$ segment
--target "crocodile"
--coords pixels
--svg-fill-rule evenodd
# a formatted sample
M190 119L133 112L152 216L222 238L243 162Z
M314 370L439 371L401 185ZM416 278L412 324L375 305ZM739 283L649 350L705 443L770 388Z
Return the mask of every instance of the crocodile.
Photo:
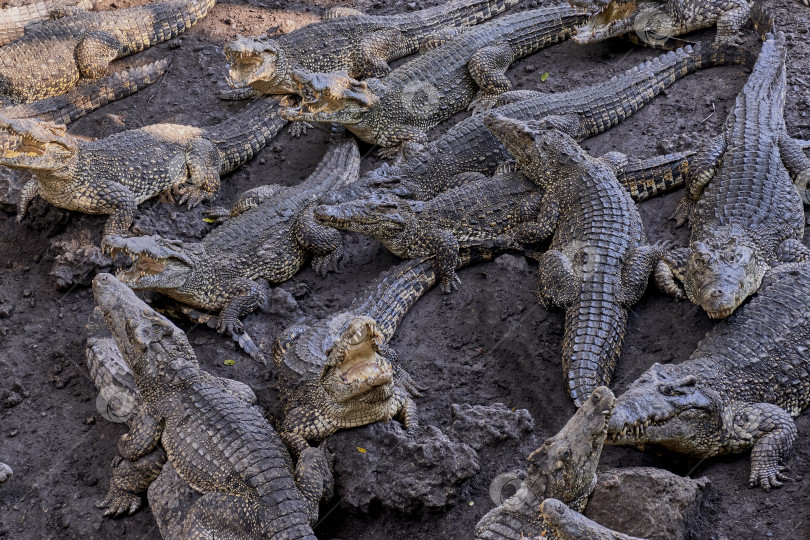
M122 132L91 142L67 134L63 125L26 119L3 118L0 110L0 165L34 172L34 177L24 188L18 207L17 221L22 220L31 201L38 195L57 207L93 214L111 214L104 228L104 236L125 234L131 224L138 204L159 194L193 206L214 196L220 187L220 176L233 170L255 155L287 123L277 115L278 102L267 97L255 101L237 114L215 126L204 127L170 124L158 124Z
M68 12L74 12L93 9L95 1L91 0L47 0L16 6L6 7L0 10L0 46L5 45L23 35L27 26Z
M797 436L797 428L792 418L810 404L810 320L807 316L807 308L810 303L810 265L806 263L788 263L771 270L762 289L744 306L710 331L687 361L675 364L655 364L639 377L617 401L616 411L609 427L608 443L620 445L657 444L681 453L703 458L752 450L749 484L767 489L781 485L784 478L783 461L790 452Z
M608 385L623 343L629 308L637 302L645 291L649 274L663 254L665 245L648 245L641 218L633 201L617 180L609 162L588 155L572 137L556 128L553 123L519 121L490 113L485 120L487 128L501 141L515 158L521 172L545 190L536 221L542 232L537 238L552 236L550 249L539 258L539 299L548 308L558 307L566 310L562 362L567 391L578 407L595 388Z
M243 384L213 376L200 368L195 354L183 332L136 297L134 292L110 274L98 274L93 281L94 296L121 353L132 371L142 402L128 433L119 438L118 451L122 459L134 463L154 455L153 450L160 444L165 450L167 458L181 478L202 495L187 511L183 531L185 538L289 538L315 540L311 525L317 518L318 502L331 483L328 459L320 449L311 448L301 454L295 472L281 439L260 413L247 402L254 395Z
M284 414L279 433L294 455L309 448L309 442L319 442L338 430L394 419L402 420L407 430L418 426L414 397L419 395L419 390L408 374L400 367L397 352L387 345L406 313L424 293L439 280L431 260L423 258L404 262L384 273L368 285L349 307L322 318L309 318L290 326L279 335L273 346L273 358L278 369L279 385ZM486 245L461 245L459 256L459 267L478 261L491 260L499 251Z
M313 267L320 276L336 269L344 251L340 232L315 222L312 212L320 194L356 179L359 171L360 157L354 137L344 134L334 136L326 155L307 180L296 186L288 188L272 185L255 188L244 193L237 199L227 221L199 242L183 243L158 237L110 237L106 240L113 251L121 251L134 256L133 264L116 275L135 290L154 290L197 308L220 311L219 330L240 334L244 330L240 319L262 304L267 298L266 285L255 280L262 278L272 283L280 283L292 277L314 253Z
M402 198L385 191L334 205L321 205L314 209L315 218L325 225L372 236L398 257L407 258L435 255L433 260L440 275L442 292L448 293L460 282L455 272L459 242L489 241L515 247L538 242L537 235L543 232L535 222L542 198L542 190L535 184L516 173L504 172L490 178L480 173L470 173L471 178L460 185L440 194L428 201L415 201ZM616 151L603 156L615 170L618 181L630 194L634 201L639 202L683 186L689 169L690 152L672 154L645 159L630 158Z
M29 26L23 36L0 49L0 93L9 104L24 103L62 94L77 86L80 82L105 77L111 61L143 50L153 45L175 37L202 18L214 4L215 0L176 0L105 12L89 12L73 14Z
M656 267L656 280L664 291L678 298L686 298L703 308L709 317L716 319L727 317L748 297L756 292L767 270L777 264L802 260L810 254L810 249L801 244L805 222L803 204L810 175L810 160L804 154L799 143L787 134L783 113L786 89L785 57L786 51L784 33L769 34L751 76L737 98L720 134L703 146L694 158L684 196L675 214L679 226L689 221L691 234L688 247L674 247Z
M403 258L434 256L432 260L440 276L442 292L449 293L460 281L455 271L458 261L458 247L460 242L502 241L506 244L532 243L535 226L533 220L539 211L538 204L543 198L539 187L515 173L506 173L492 178L482 177L450 190L427 202L405 200L390 194L373 194L365 198L334 205L321 205L314 209L314 218L324 225L368 235L375 238L394 254Z
M637 111L677 80L700 69L729 64L739 64L753 68L757 56L738 47L699 43L698 44L654 58L606 81L561 93L515 91L504 94L492 112L520 120L538 120L547 116L557 116L558 126L567 126L566 131L579 141L610 129ZM507 151L486 128L481 115L475 115L455 125L442 136L427 145L404 162L393 166L386 164L364 176L351 186L325 197L323 202L332 203L360 198L369 192L387 191L408 199L428 200L461 181L469 172L478 172L491 176L502 163L511 159Z
M480 540L520 540L536 537L553 538L540 519L537 510L542 501L550 497L562 499L564 503L581 512L597 482L596 470L600 459L609 421L616 401L612 392L607 387L598 387L558 433L545 441L542 446L528 456L529 466L526 477L516 493L481 518L475 528L475 539Z
M645 540L611 530L589 519L556 498L547 498L540 506L540 515L543 523L551 532L542 539L567 540Z
M405 14L382 16L365 15L355 10L340 8L329 10L323 21L308 25L276 38L240 38L225 45L224 52L229 64L229 84L236 89L250 88L261 94L295 94L299 89L292 75L293 71L301 73L328 73L344 70L353 78L382 77L391 72L387 62L412 54L463 27L472 26L495 16L520 3L520 0L456 0L433 7Z
M596 14L587 23L579 28L572 39L579 44L591 44L615 37L627 35L639 38L642 42L654 45L664 44L671 38L698 30L717 26L715 42L733 43L741 41L741 27L751 19L756 24L770 17L755 0L572 0L573 4L589 9ZM810 0L800 0L806 5L810 5Z
M168 68L170 60L167 58L121 71L104 78L89 82L61 95L39 100L29 104L13 105L0 109L0 115L15 119L33 119L66 125L107 104L135 93L156 81Z
M587 15L581 10L567 5L558 5L507 15L467 30L428 51L382 78L374 78L361 82L342 72L293 74L303 101L300 107L283 109L281 114L291 121L340 123L363 140L383 147L382 156L392 157L412 144L427 141L427 131L466 108L476 111L486 110L492 106L499 95L509 90L512 85L504 73L512 62L547 46L566 40L575 25L585 20Z

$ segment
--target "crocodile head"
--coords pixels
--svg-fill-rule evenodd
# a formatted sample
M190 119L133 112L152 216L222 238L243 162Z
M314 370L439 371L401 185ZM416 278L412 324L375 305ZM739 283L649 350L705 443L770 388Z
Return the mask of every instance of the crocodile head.
M585 6L597 13L589 19L588 23L578 29L572 39L579 44L585 44L597 42L634 32L645 42L659 42L678 34L680 30L675 26L672 15L667 13L667 2L658 1L616 0L608 2L601 0L597 0L590 2L577 2L581 4L593 4Z
M181 288L189 282L198 264L199 255L194 248L199 244L184 244L178 241L172 241L156 235L137 237L107 236L105 242L113 254L124 253L132 257L134 262L127 268L121 269L115 274L119 280L136 290L150 289L159 291L176 290Z
M37 170L55 170L63 167L76 155L78 148L77 140L67 134L65 125L48 122L43 122L30 119L18 119L10 118L0 115L0 165L16 168L21 168Z
M321 223L335 228L355 232L374 237L383 242L392 240L404 231L414 217L411 203L400 199L395 196L384 194L375 194L367 197L333 205L320 205L314 209L314 217Z
M710 359L690 361L685 364L654 364L631 385L628 390L617 399L616 408L609 424L608 444L622 445L658 444L682 453L694 455L711 455L718 437L723 431L723 402L709 384L700 384L703 379L714 379L717 375Z
M394 372L393 365L381 352L384 338L375 321L368 317L361 316L352 319L335 344L326 351L327 360L320 377L320 383L324 390L338 403L357 402L379 402L392 397L394 389Z
M537 496L558 498L569 504L581 498L582 505L595 484L596 469L599 461L616 400L612 392L606 387L598 387L558 433L547 440L528 457L530 464L525 483Z
M412 199L417 192L405 178L405 172L401 166L384 163L377 168L368 172L355 181L337 190L333 190L323 195L320 199L321 204L335 205L339 203L367 197L370 193L389 194L405 199Z
M224 50L229 66L228 81L231 87L236 89L250 87L263 94L288 94L297 92L297 86L291 76L290 69L284 50L280 45L272 41L241 37L225 45Z
M302 97L301 107L282 109L282 116L291 121L304 121L327 122L349 125L360 123L371 108L379 103L379 99L369 87L367 83L355 80L344 71L329 73L309 73L298 70L292 70L292 77L297 86L297 93Z
M540 121L522 121L495 114L485 116L485 125L515 159L522 172L534 182L545 188L552 186L564 169L585 158L585 152L571 136L559 130L552 118Z
M767 267L756 248L756 244L742 228L735 226L718 228L712 235L692 243L683 276L684 289L690 301L702 307L711 318L718 319L727 317L739 307L743 301L758 290Z
M176 380L173 376L189 368L194 369L199 367L195 354L183 332L163 316L156 312L136 296L130 288L110 274L100 273L93 280L93 291L98 307L102 313L122 355L134 374L139 390L145 397L158 386L154 383L170 384Z

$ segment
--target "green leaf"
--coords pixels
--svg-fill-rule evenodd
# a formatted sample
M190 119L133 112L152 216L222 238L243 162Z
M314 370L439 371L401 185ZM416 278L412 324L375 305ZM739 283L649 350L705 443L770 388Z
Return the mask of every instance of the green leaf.
M551 75L547 72L546 72L542 74L540 78L541 82L545 82L550 76Z
M234 360L230 359L227 359L222 363L227 366L231 366L235 365L236 362Z
M215 218L205 217L207 218L203 218L203 221L207 223L215 223L216 221L216 219Z

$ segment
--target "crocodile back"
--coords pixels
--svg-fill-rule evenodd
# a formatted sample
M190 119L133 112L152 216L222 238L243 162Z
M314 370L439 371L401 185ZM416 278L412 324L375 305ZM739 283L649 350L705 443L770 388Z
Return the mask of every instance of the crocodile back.
M671 52L641 64L607 81L565 92L552 94L533 92L524 99L495 108L492 112L522 121L537 120L550 115L577 114L582 120L582 128L576 138L580 140L604 132L629 117L676 81L698 70L728 64L737 64L752 68L756 61L756 56L738 47L701 43L691 47ZM508 152L486 128L480 115L475 115L457 124L441 137L392 172L413 184L412 189L422 188L418 198L429 198L445 188L454 175L468 171L492 174L498 165L509 158Z
M700 197L690 219L693 229L692 239L701 238L719 225L741 225L758 239L760 247L773 258L773 253L780 242L786 238L802 238L804 230L803 208L800 198L780 157L779 140L786 134L783 113L786 89L785 60L786 52L784 35L779 33L764 44L755 68L737 99L725 125L724 134L727 149L717 172Z
M49 0L40 2L35 2L21 6L7 7L0 10L0 46L4 45L23 35L25 27L30 23L48 19L52 11L65 7L74 7L87 10L93 9L93 2L89 0Z
M795 416L810 403L810 264L789 265L790 270L780 271L781 266L771 271L775 273L751 301L718 325L702 340L688 362L681 365L686 372L702 370L701 365L711 365L713 377L706 382L727 398L751 403L764 402L777 404Z

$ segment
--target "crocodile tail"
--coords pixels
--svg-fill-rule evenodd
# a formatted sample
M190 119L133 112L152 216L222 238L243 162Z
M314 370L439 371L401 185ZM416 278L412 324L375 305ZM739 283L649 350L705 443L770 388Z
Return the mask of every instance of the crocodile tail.
M438 275L432 263L432 256L403 262L381 275L365 289L365 295L354 302L352 311L358 315L365 315L375 320L386 341L392 337L401 321L418 299L438 281ZM504 250L481 244L461 243L457 269L479 262L490 261Z
M644 159L631 159L617 174L617 178L622 186L628 191L636 203L642 202L662 194L684 186L689 171L690 159L696 152L681 152Z
M614 301L598 299L592 294L590 299L584 298L566 310L562 364L567 391L577 407L581 406L598 386L609 386L616 363L621 351L627 322L627 310Z
M128 42L127 54L138 52L156 44L172 39L185 31L202 19L215 4L217 0L173 0L175 1L159 2L144 6L151 15L151 20L148 24L147 28L151 27L147 32L140 32L138 39ZM138 8L128 8L133 10L129 17L144 17L144 12ZM138 28L143 28L143 21L139 21Z
M94 82L77 87L65 94L37 101L32 103L8 107L3 110L4 115L14 118L32 118L64 124L68 124L109 103L121 99L139 91L156 81L165 71L170 63L169 57L152 63L119 72Z
M86 10L91 10L95 6L91 0L47 0L14 7L6 7L0 10L0 47L22 36L27 25L31 23L48 19L54 10L65 7L74 7Z
M490 19L519 4L522 0L457 0L445 3L435 7L422 10L417 13L402 16L404 20L400 25L401 30L407 37L416 37L425 36L440 29L450 27L462 27L473 26Z
M225 174L232 171L252 158L274 138L288 122L279 116L279 101L271 96L258 98L245 107L242 111L217 125L205 128L205 135L218 149L222 158L220 169L220 174Z

